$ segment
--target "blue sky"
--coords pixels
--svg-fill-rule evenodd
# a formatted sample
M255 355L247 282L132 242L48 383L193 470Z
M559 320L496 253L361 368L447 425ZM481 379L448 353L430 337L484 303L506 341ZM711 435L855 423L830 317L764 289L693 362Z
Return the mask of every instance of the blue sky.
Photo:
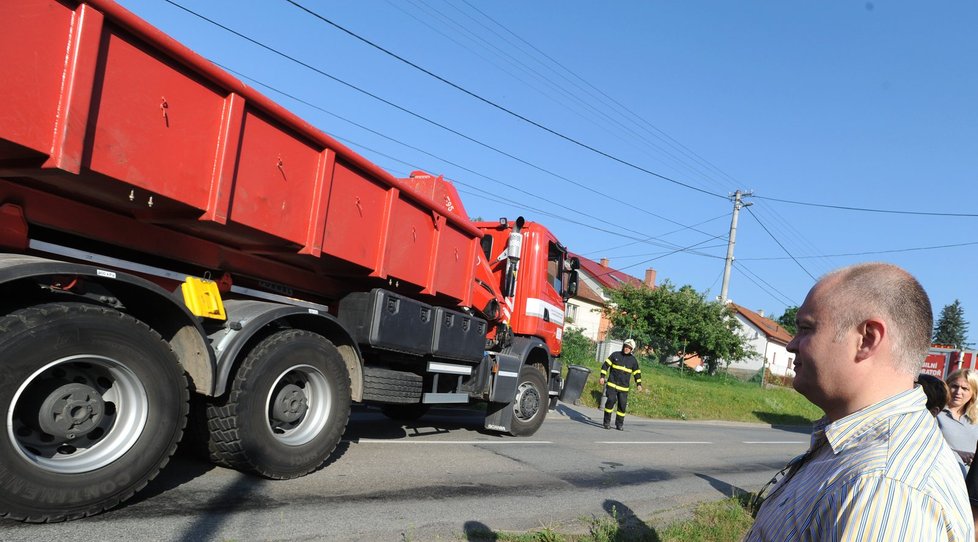
M377 0L337 1L295 0L324 18L486 100L475 98L281 0L175 2L327 74L330 78L232 34L162 0L123 0L121 4L205 57L238 73L239 78L399 177L418 167L454 180L470 216L491 219L520 215L547 224L570 249L640 277L651 266L660 278L719 295L732 204L727 197L736 190L753 191L752 205L741 212L729 297L740 304L776 315L801 302L817 276L850 263L879 260L900 264L918 277L930 294L936 311L959 298L972 325L971 340L978 342L978 44L978 2L579 1ZM852 211L811 204L918 213L971 214L954 216ZM545 128L516 118L500 106Z

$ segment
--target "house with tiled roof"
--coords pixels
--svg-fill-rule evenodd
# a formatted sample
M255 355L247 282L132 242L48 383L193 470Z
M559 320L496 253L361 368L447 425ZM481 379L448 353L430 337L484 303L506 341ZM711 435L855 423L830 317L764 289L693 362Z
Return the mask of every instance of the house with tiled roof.
M565 315L565 328L579 329L586 337L597 342L605 340L610 323L602 312L609 300L604 290L616 288L624 284L636 286L644 284L654 288L656 271L648 268L644 281L610 267L610 261L604 257L599 263L579 255L571 254L580 260L578 295L568 300Z
M764 316L763 311L754 311L732 302L730 306L734 311L735 316L741 325L741 334L757 354L754 358L738 362L732 363L729 368L730 372L755 373L765 366L774 374L784 376L794 376L793 364L794 355L786 350L786 346L793 338L791 334L777 322Z

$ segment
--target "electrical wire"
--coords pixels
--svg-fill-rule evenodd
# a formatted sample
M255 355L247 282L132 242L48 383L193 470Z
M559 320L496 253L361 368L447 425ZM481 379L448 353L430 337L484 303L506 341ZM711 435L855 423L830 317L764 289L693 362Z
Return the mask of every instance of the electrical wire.
M726 199L726 196L697 187L658 173L608 153L544 125L465 88L359 35L293 0L284 0L287 2L341 31L370 46L463 93L494 108L566 141L625 166L688 189L711 196Z
M173 0L163 0L166 2L192 15L210 23L266 50L289 60L332 80L414 117L478 145L500 154L527 166L562 180L590 192L643 213L680 226L685 225L652 212L630 203L619 200L610 195L597 190L583 183L570 179L460 132L367 91L287 54L249 37L203 15L181 5ZM693 229L705 236L709 233Z
M817 280L814 275L807 270L787 249L759 219L749 206L745 206L745 207L751 215L764 230L800 268L814 280Z
M786 295L761 277L756 273L751 270L745 265L735 260L733 263L735 269L742 273L750 279L760 288L773 297L775 296L753 279L761 282L776 293L782 298L779 302L787 301L786 305L790 307L793 303L797 307L798 303L792 301L791 297Z
M373 134L451 165L468 172L540 200L553 204L553 200L525 190L517 186L486 175L372 129L284 91L260 81L238 71L216 63L220 67L244 79L309 107L327 114ZM525 208L598 231L615 235L633 240L633 243L645 243L666 248L675 248L680 246L667 241L652 242L660 237L647 236L647 234L622 226L608 222L606 219L593 216L579 210L562 205L563 209L591 218L600 223L608 223L627 231L643 236L639 237L628 236L586 223L567 219L562 216L537 209L509 200L507 203ZM423 167L403 161L372 148L360 144L354 143L347 139L336 137L338 139L416 169L428 169ZM453 180L457 184L463 185L482 190L458 180ZM684 227L672 233L689 229L696 229L694 225ZM702 255L696 251L691 254ZM663 220L672 221L662 216Z
M954 248L978 245L978 241L974 242L969 242L921 247L914 247L899 249L894 249L875 251L870 251L821 255L802 257L798 257L798 259L820 258L831 257L843 257L873 255L909 252L915 251L936 250L948 248ZM742 261L758 261L785 260L790 258L784 257L757 257L755 258L738 258Z
M849 206L815 203L754 195L758 199L764 199L770 201L805 206L862 212L924 216L959 217L966 217L971 218L978 217L978 213L935 212L915 211L887 209L868 208Z
M521 48L506 37L464 11L452 2L448 6L491 33L498 39L487 40L469 29L463 24L433 7L423 0L409 0L413 5L421 4L427 16L423 19L408 12L391 0L387 0L388 3L415 20L452 41L546 96L552 101L563 105L582 119L590 120L612 137L640 149L639 141L651 147L694 175L702 177L723 189L721 184L712 179L711 175L693 166L663 147L650 140L643 134L597 107L591 102L601 102L600 98L589 92L559 72L539 61L539 64L571 84L571 86L558 84L553 78L545 76L496 45L496 43L504 42L525 53ZM443 32L441 28L428 22L435 17L462 30L480 43L480 48L496 51L498 56L511 60L511 64L539 80L562 95L575 102L589 112L599 116L618 127L614 129L609 129L593 119L585 119L585 115L579 111L547 94L534 85L510 71L487 59L481 54L462 44L453 36ZM572 92L572 87L583 90L593 98L585 99ZM500 24L469 4L474 10L498 26ZM632 137L624 137L626 131ZM511 34L507 28L501 27ZM648 156L653 156L646 151Z
M561 69L595 91L597 95L566 77L557 70L550 70L569 83L582 90L593 98L599 100L603 97L609 102L617 106L619 114L626 118L630 117L637 127L645 129L647 133L669 145L674 149L684 154L705 167L711 168L736 184L740 184L736 179L673 138L667 133L603 91L561 63L484 12L467 0L461 0L469 7L517 39ZM711 175L700 173L709 180L713 180ZM714 181L717 186L722 186L720 182ZM628 115L622 114L623 110ZM651 129L645 128L643 124Z

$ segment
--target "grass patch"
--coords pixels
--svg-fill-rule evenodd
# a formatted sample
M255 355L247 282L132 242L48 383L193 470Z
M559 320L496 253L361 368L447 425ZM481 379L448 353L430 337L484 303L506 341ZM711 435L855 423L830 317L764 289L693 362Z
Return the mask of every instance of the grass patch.
M749 383L725 374L711 376L706 374L687 371L681 373L675 368L641 360L644 391L639 393L634 387L629 394L628 407L629 414L650 418L693 420L719 420L766 423L776 425L807 425L821 417L823 413L792 388L761 387L756 383ZM593 408L599 405L601 390L598 384L600 365L596 362L585 362L584 366L592 369L579 403Z
M466 539L470 542L642 542L736 542L742 539L750 527L752 520L744 504L749 495L700 504L696 507L691 518L658 527L629 518L620 518L614 509L611 517L584 519L588 531L584 534L564 534L550 527L538 531L516 534L490 532L466 533Z

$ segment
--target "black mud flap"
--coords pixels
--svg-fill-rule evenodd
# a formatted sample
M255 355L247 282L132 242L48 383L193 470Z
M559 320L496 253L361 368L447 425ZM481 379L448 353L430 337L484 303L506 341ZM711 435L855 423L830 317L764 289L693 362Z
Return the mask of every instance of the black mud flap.
M485 427L487 430L503 432L507 433L511 431L511 426L514 413L512 403L504 403L490 402L487 406L487 412L485 420Z
M510 432L514 413L513 407L520 371L522 367L522 360L517 357L503 353L495 354L498 366L492 377L492 384L485 422L485 428L493 431Z

